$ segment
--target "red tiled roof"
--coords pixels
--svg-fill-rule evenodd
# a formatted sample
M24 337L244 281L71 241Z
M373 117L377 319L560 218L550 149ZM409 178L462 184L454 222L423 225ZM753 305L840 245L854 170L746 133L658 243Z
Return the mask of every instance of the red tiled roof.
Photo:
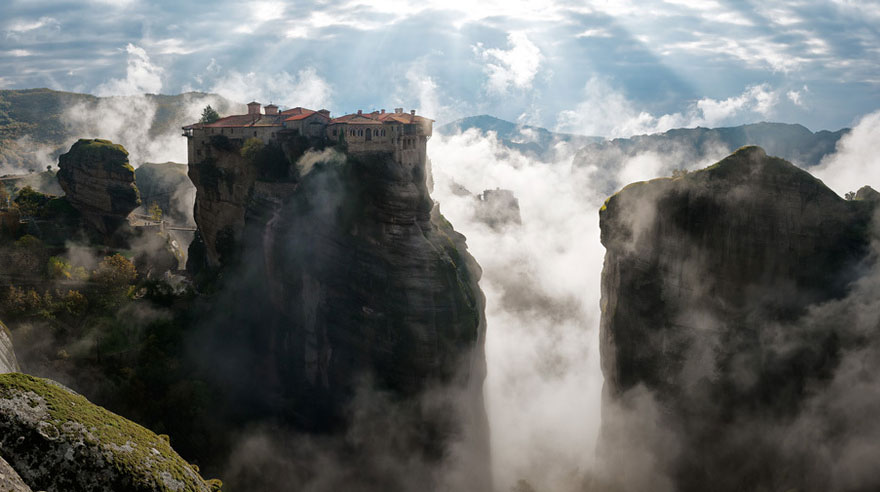
M351 114L338 117L331 120L331 124L337 123L358 124L374 124L391 123L414 124L414 123L433 122L431 119L409 113L382 113L375 111L371 113Z
M283 111L280 113L286 115L290 115L311 114L316 111L310 109L299 107L295 107Z
M282 126L282 119L281 115L232 115L220 119L213 123L204 125L204 127L210 128L227 127L243 127L266 126Z

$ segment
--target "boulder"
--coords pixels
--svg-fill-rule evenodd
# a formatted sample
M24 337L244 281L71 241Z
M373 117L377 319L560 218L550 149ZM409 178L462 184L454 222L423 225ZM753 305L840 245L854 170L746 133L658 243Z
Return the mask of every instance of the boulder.
M91 140L79 139L68 152L59 157L58 181L65 193L70 204L79 211L87 222L102 234L109 235L116 231L125 221L127 216L140 204L139 192L135 184L134 168L129 164L128 153L124 147L106 140L97 139Z
M126 491L209 492L210 488L193 467L185 461L171 448L168 440L130 421L91 403L87 399L52 381L18 373L0 375L0 453L31 488L51 492L87 491L114 492Z

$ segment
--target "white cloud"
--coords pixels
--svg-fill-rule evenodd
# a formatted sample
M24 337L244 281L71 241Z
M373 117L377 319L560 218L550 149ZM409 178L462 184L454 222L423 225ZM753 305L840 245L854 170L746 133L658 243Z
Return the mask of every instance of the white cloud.
M604 28L592 28L584 31L576 35L577 38L611 38L612 36L611 32Z
M12 50L1 52L9 56L16 57L23 57L32 56L33 54L31 51L22 49L14 49Z
M285 12L285 3L278 1L259 1L248 4L248 9L251 13L251 17L255 22L262 23L282 18Z
M617 91L606 81L593 76L585 87L585 99L572 110L561 111L557 119L557 131L611 137L628 137L633 135L663 132L673 128L701 126L717 126L722 123L733 123L735 118L747 115L767 117L771 114L779 99L779 92L772 90L768 84L763 84L747 87L742 94L721 100L703 98L689 105L684 111L657 116L639 109L621 93Z
M725 37L713 32L694 33L696 40L663 43L658 52L665 56L682 53L733 57L745 62L748 66L756 68L769 68L775 71L788 72L801 68L811 60L802 51L793 52L788 45L779 43L767 36L761 36L746 38Z
M295 76L283 70L268 77L265 73L228 71L214 83L209 90L235 102L247 102L253 100L265 103L273 102L277 104L291 107L298 106L308 107L314 109L327 108L331 105L332 89L329 83L319 75L313 67L301 69Z
M490 92L501 94L507 93L511 88L520 89L529 89L540 67L543 57L539 48L522 32L513 32L508 35L508 43L511 49L505 50L496 48L486 49L481 43L473 47L474 53L486 63L484 69L488 77L487 86Z
M98 86L95 92L98 96L133 95L147 93L159 93L163 85L162 81L163 69L152 63L146 51L142 48L129 43L126 48L128 55L125 79L113 79Z
M36 20L21 20L15 21L6 29L10 33L23 33L39 29L43 27L56 27L60 24L57 20L51 17L41 17Z
M863 117L852 129L850 133L841 138L837 145L835 153L825 157L818 168L811 169L812 173L841 196L850 191L855 191L865 185L869 185L876 190L880 190L880 153L878 153L877 142L880 142L880 111L876 111Z
M150 43L150 48L154 51L160 54L164 54L185 55L193 53L199 50L194 43L176 38L168 38Z
M748 87L745 92L740 95L721 100L716 100L709 98L704 98L695 103L699 114L694 118L694 122L701 125L714 126L736 115L746 111L766 117L778 101L778 93L771 90L767 83Z
M804 103L803 96L809 91L808 87L804 84L802 91L793 90L789 90L786 94L787 98L794 104L801 107L805 106L805 101Z

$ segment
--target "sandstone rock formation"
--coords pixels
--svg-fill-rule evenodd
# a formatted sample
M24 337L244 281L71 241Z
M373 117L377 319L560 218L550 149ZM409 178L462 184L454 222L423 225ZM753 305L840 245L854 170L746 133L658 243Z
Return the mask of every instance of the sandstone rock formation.
M140 203L139 193L135 183L134 170L128 162L128 153L122 146L106 140L97 139L93 140L79 139L68 152L59 156L59 168L57 178L71 205L79 211L87 222L103 235L110 235L124 223L126 218Z
M880 486L875 474L857 483L841 482L843 476L855 476L856 461L838 462L862 436L877 436L872 421L853 414L880 403L876 397L859 404L845 396L850 352L863 353L880 334L870 299L874 289L861 286L872 274L871 233L875 202L868 200L844 200L806 172L755 147L745 147L707 169L681 176L631 184L607 200L600 213L602 243L607 248L602 279L601 361L605 378L602 453L630 491L646 486L631 478L644 471L654 490L870 490ZM864 370L876 372L880 364L868 362ZM862 198L877 193L861 189Z
M0 320L0 374L20 371L13 347L11 335L7 327Z
M83 491L99 491L110 492L129 491L210 492L210 488L194 469L172 450L168 441L136 424L91 403L83 397L51 381L15 373L0 375L0 454L31 489L52 492Z
M438 479L418 463L440 464L451 456L450 444L471 441L472 473L467 480L471 491L490 488L482 383L485 375L483 297L477 283L482 271L466 250L465 240L439 213L428 193L424 166L395 164L391 154L378 153L352 155L333 149L295 154L285 147L284 163L293 162L298 170L290 179L273 181L261 178L235 146L217 149L203 162L190 165L190 175L197 188L196 217L208 260L223 265L224 296L212 308L210 346L204 349L213 354L237 353L222 360L254 361L223 375L232 394L238 391L255 407L282 414L285 422L307 432L343 434L353 426L365 426L353 401L367 389L385 395L377 399L390 403L386 414L395 416L394 430L368 440L350 438L348 457L359 462L347 479L375 483L375 489L403 490L416 483ZM391 465L409 467L406 473L391 472ZM244 381L237 391L233 381Z

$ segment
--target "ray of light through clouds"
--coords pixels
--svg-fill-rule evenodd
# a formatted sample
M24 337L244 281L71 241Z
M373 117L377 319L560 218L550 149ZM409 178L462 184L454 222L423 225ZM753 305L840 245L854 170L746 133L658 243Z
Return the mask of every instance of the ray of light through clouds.
M820 167L819 174L841 194L856 188L879 167L870 146L878 142L880 98L880 1L760 2L657 0L489 0L410 0L307 2L218 0L209 6L184 3L10 1L0 6L0 88L42 87L130 97L109 99L98 119L73 110L68 119L105 137L141 142L130 147L133 157L185 161L185 140L142 142L154 110L138 93L214 92L241 104L253 99L288 106L325 107L336 113L397 107L414 108L441 123L481 113L573 133L620 137L684 127L732 125L765 120L801 123L816 131L859 124ZM598 359L599 280L603 252L598 240L598 216L605 191L585 174L571 171L573 149L561 148L549 162L538 162L505 148L494 137L468 132L429 140L435 183L434 196L485 270L481 284L487 295L489 376L486 385L496 479L503 488L524 477L551 490L570 490L591 464L597 430L601 381ZM451 193L453 181L476 193L495 187L511 188L520 200L524 225L498 233L473 218L472 199ZM661 155L641 155L622 165L612 180L618 184L651 177L669 165Z

